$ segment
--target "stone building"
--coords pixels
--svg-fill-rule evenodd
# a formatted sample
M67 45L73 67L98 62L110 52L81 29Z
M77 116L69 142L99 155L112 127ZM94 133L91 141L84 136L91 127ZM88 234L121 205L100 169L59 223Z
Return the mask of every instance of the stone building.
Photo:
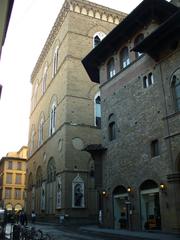
M14 2L14 0L2 0L0 3L0 59L1 57L2 47L3 47L5 40L8 27L10 19L13 6ZM1 99L2 86L0 83L0 97Z
M161 229L165 231L180 231L180 105L180 11L176 4L180 1L173 1L173 4L163 0L145 0L136 8L115 28L108 34L104 40L83 59L83 63L92 81L100 84L101 103L102 145L90 145L85 149L91 153L96 162L102 160L103 170L103 186L104 191L103 206L103 224L110 227L139 230L150 229Z
M7 153L6 157L1 158L0 165L0 206L1 208L5 208L8 210L13 210L18 211L23 209L24 207L24 200L25 184L26 170L27 154L27 150L28 150L26 146L24 146L17 152L11 152Z
M100 143L99 129L101 122L101 117L99 109L100 104L99 85L95 83L91 82L81 62L88 52L100 42L108 32L110 32L126 15L126 14L83 0L66 0L57 18L36 64L31 77L32 89L31 111L30 116L29 139L29 154L27 170L27 197L28 207L27 209L29 213L33 210L42 218L48 215L51 220L60 216L62 221L65 217L69 219L82 218L84 219L88 217L93 219L97 214L97 196L94 179L94 163L90 154L82 150L86 144Z

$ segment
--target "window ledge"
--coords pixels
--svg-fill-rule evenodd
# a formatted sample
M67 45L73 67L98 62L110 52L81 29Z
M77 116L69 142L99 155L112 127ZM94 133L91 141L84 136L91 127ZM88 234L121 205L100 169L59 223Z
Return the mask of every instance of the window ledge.
M158 159L160 158L160 155L155 156L151 157L151 160Z
M163 120L164 120L174 117L178 115L180 115L180 111L178 110L176 111L175 112L168 115L164 117L163 116Z

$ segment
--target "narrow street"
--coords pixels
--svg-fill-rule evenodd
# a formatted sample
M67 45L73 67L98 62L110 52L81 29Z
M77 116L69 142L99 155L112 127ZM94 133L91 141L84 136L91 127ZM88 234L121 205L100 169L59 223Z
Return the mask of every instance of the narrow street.
M68 226L64 226L51 223L37 223L35 224L28 224L28 228L35 227L36 230L41 230L45 236L45 234L47 234L51 236L53 240L108 240L180 240L180 236L178 234L174 234L158 232L139 232L123 230L116 230L105 228L100 228L97 226L90 225L88 226L80 226L76 225ZM14 225L8 224L6 226L6 235L7 239L10 239L10 232L12 232L13 226Z
M51 236L53 240L74 240L103 240L101 239L108 240L145 240L145 238L138 238L134 237L124 236L115 235L110 233L94 232L86 230L84 230L78 227L68 227L53 225L40 224L36 224L34 225L36 229L36 230L40 230L44 232L42 233L47 233ZM12 231L13 225L9 224L6 227L6 236L9 240L10 238L10 232ZM32 226L30 223L29 227L31 227Z

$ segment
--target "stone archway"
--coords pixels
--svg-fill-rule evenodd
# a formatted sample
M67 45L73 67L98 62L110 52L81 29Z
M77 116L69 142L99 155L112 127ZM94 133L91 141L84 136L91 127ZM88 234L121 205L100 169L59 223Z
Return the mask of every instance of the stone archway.
M153 180L147 180L143 182L140 187L140 199L141 215L141 219L142 229L145 230L149 229L153 230L157 229L161 229L161 218L160 209L159 192L159 188L157 183Z

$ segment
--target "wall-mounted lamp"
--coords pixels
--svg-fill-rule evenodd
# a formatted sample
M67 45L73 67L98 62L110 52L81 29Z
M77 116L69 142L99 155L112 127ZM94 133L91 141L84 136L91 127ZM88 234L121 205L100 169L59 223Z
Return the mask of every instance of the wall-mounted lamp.
M165 185L162 183L160 183L160 189L163 190L165 189Z
M102 190L101 194L103 198L104 197L108 197L108 194L106 190Z
M132 191L131 187L128 187L127 190L128 193L131 193Z
M160 188L161 192L167 194L166 187L164 183L160 183Z

